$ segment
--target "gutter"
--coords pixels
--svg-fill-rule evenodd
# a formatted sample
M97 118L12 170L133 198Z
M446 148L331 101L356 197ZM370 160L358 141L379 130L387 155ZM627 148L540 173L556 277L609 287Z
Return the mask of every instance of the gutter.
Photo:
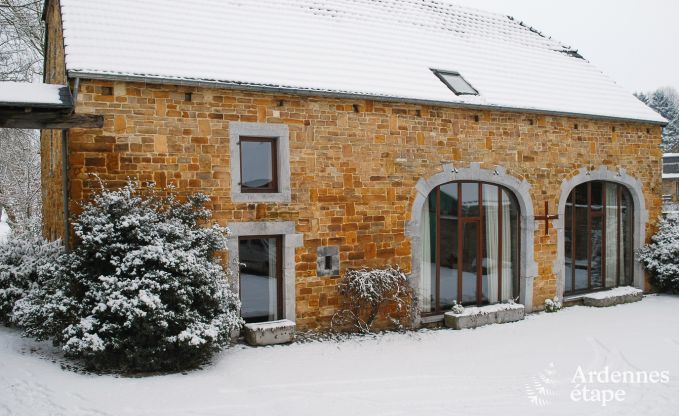
M524 108L449 102L445 101L429 100L354 93L313 89L289 88L271 85L241 83L224 81L206 81L202 80L146 76L140 75L107 74L82 71L68 71L68 77L78 77L95 80L121 81L154 84L161 84L180 85L211 88L221 88L235 90L243 90L255 92L270 93L292 94L311 97L320 97L369 100L394 103L403 103L453 108L520 113L528 113L542 115L583 118L595 120L626 122L656 125L664 127L670 122L666 121L655 121L611 116L595 115L588 114Z

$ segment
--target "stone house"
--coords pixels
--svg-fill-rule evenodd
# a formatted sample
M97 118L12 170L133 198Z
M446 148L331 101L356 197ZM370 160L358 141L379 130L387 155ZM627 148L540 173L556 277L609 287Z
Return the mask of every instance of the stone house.
M662 194L663 200L666 206L675 205L679 200L679 153L665 153L662 157L663 164L662 171Z
M433 0L279 0L263 2L206 2L120 0L106 3L83 0L48 0L44 15L48 31L45 82L70 86L76 114L102 116L103 127L42 132L44 234L69 239L66 220L97 186L89 174L97 174L111 187L121 186L128 178L176 185L181 193L201 191L210 195L216 220L232 229L231 249L244 263L238 282L246 321L292 319L301 328L325 328L338 305L336 283L349 268L397 265L406 271L420 299L420 322L436 322L454 303L489 304L516 299L529 311L541 308L546 298L576 298L584 293L624 285L645 286L643 271L631 253L649 238L661 209L660 139L664 120L608 78L573 49L510 17L460 7Z

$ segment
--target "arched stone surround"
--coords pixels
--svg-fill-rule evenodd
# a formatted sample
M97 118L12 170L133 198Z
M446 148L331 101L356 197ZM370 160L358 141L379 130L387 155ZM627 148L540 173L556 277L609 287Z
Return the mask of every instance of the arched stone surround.
M406 225L406 234L411 240L412 251L411 284L414 290L419 294L419 279L422 255L421 228L422 211L428 195L438 186L450 182L467 180L485 182L503 186L514 193L519 203L521 214L520 281L520 291L519 302L525 306L527 311L532 311L533 281L538 269L534 257L534 235L535 225L532 199L529 192L530 185L526 180L521 181L513 176L507 174L505 168L498 165L494 170L482 169L479 163L471 163L468 168L459 168L451 164L445 164L442 171L428 178L421 178L416 185L417 194L413 203L410 221Z
M562 182L558 210L558 219L553 222L557 229L557 255L553 267L557 280L557 296L562 300L565 288L565 261L564 254L565 236L564 232L565 224L564 220L566 201L573 189L580 184L592 181L604 181L622 184L629 190L633 200L634 217L633 230L633 251L637 251L645 241L646 226L649 216L646 206L641 182L635 178L626 174L626 170L612 171L605 166L600 166L597 170L590 171L585 168L581 168L578 174L572 178ZM635 258L633 272L634 286L643 289L644 275L640 264Z

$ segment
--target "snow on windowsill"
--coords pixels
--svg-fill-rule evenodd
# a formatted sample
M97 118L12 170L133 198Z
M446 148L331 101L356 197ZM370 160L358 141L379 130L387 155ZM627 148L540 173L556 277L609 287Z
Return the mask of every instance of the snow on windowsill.
M257 323L250 323L244 325L253 330L263 329L282 328L292 327L296 325L293 321L286 319L271 321Z
M466 307L461 314L456 314L451 311L445 314L456 316L462 316L481 315L494 313L509 310L525 309L525 305L514 303L500 303L496 304L479 307Z
M644 292L637 288L629 286L625 286L623 287L619 287L604 291L587 294L582 296L595 299L602 299L613 298L628 295L636 295L641 294Z

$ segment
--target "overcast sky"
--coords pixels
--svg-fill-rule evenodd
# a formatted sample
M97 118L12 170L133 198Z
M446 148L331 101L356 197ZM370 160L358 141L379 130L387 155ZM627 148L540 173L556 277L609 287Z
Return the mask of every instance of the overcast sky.
M453 3L510 15L573 48L578 49L583 56L629 91L648 91L663 86L672 86L679 89L679 0L570 0L557 2L548 0L446 0Z

